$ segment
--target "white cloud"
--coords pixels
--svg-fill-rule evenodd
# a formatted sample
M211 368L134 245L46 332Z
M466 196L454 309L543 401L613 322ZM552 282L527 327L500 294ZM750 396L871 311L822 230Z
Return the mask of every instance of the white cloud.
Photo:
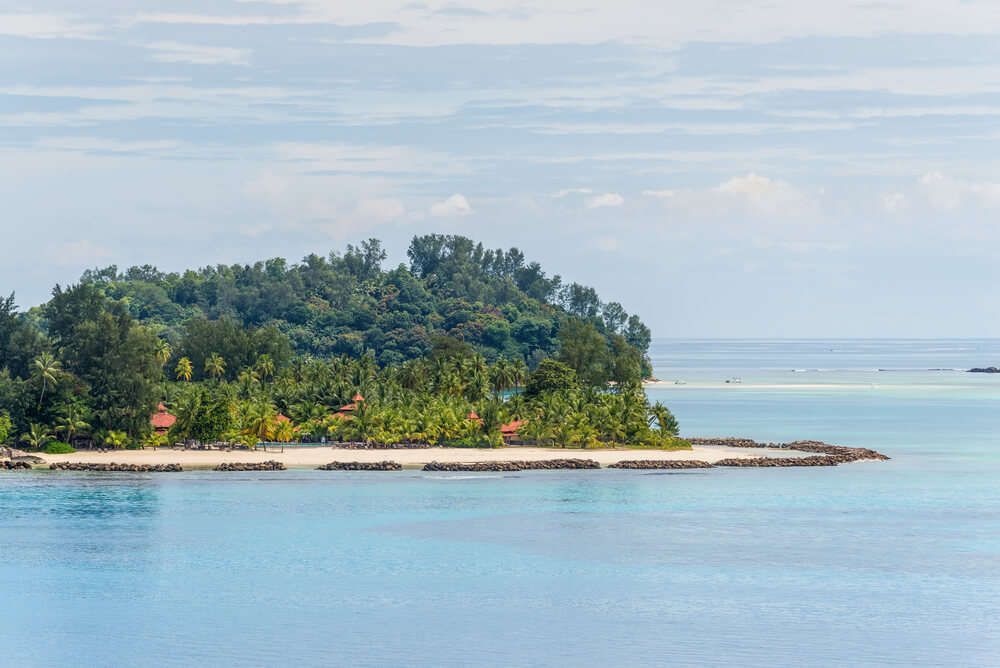
M75 22L69 17L53 14L17 14L1 13L0 18L0 35L5 35L41 39L76 38L94 38L100 27L90 24L84 24Z
M442 217L463 216L471 214L473 211L467 199L462 194L454 194L443 201L436 203L431 206L429 211L431 216Z
M931 172L922 176L919 180L920 189L932 207L942 211L951 211L971 202L986 208L994 208L1000 206L1000 183L992 182L979 182L957 179L940 172Z
M544 3L516 3L509 0L479 0L474 4L478 12L405 11L411 0L371 0L367 2L332 2L328 0L299 0L296 13L275 15L259 9L254 16L161 13L142 16L143 21L237 25L289 23L332 23L352 25L392 22L398 25L398 30L376 38L361 40L425 46L456 43L475 44L567 43L586 44L629 41L671 46L688 40L736 42L773 42L804 35L827 36L871 36L883 33L888 25L894 33L989 34L1000 31L1000 18L992 2L963 0L882 0L878 2L803 3L799 0L753 0L727 5L728 20L720 21L718 3L692 3L664 2L651 11L647 0L620 0L614 4L597 0L550 0ZM287 6L290 0L272 0L256 4ZM444 3L433 3L429 10L444 8ZM489 20L483 20L481 12L489 13Z
M606 193L601 195L590 198L586 204L587 208L616 207L621 206L625 202L624 197L617 193Z
M552 194L552 198L563 198L571 194L591 194L593 191L589 188L572 188L560 190Z
M744 176L732 178L716 187L715 191L726 197L742 202L755 212L770 216L800 215L813 208L811 201L804 193L785 181L777 180L751 172Z
M156 52L152 57L156 62L216 65L223 64L233 65L250 66L251 49L209 46L168 41L152 42L145 47Z

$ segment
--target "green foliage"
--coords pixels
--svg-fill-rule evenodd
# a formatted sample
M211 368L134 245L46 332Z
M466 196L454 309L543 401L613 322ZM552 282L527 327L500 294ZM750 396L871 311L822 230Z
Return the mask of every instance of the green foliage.
M594 289L550 276L515 248L492 250L461 236L431 235L413 238L408 254L411 264L384 271L385 251L376 239L325 256L310 255L294 266L279 257L251 265L216 266L182 273L164 273L148 265L119 272L116 266L86 271L78 285L54 288L50 302L26 314L17 314L13 295L0 301L0 410L10 420L1 428L38 448L57 435L70 445L87 441L112 448L166 440L151 436L150 417L162 399L177 418L169 440L235 440L253 445L259 440L328 437L364 440L417 440L482 447L502 444L501 424L525 418L525 435L548 445L592 445L603 443L665 444L677 430L668 411L650 419L640 381L648 372L649 329L617 303L602 304ZM367 397L351 420L331 417L359 391ZM294 418L296 425L278 419L279 411Z
M87 290L69 299L60 291L53 298L61 317L50 316L50 331L71 332L73 322L95 318L105 297L125 304L134 318L145 324L156 324L172 346L171 359L189 358L195 381L205 378L204 362L214 352L227 362L226 380L233 380L260 355L270 354L277 372L289 363L293 354L328 357L346 354L355 358L370 349L384 367L427 355L436 339L444 335L463 342L491 361L501 355L533 365L559 352L558 332L562 320L590 322L603 338L615 332L638 344L643 359L648 347L641 322L616 303L603 305L594 289L576 284L563 285L560 276L548 277L537 263L528 263L520 249L488 249L470 239L451 235L430 235L413 238L408 253L411 263L385 272L382 267L386 254L379 240L369 239L358 247L348 246L344 254L310 255L294 266L279 258L250 265L217 266L168 275L146 265L119 272L116 267L85 272L82 280Z
M576 370L564 363L556 360L548 359L542 361L534 371L528 377L525 394L531 398L542 394L578 388L578 380Z
M9 415L5 413L0 413L0 444L5 443L12 429L13 425Z
M45 446L44 451L47 454L68 454L75 453L76 449L68 443L56 441L51 441Z

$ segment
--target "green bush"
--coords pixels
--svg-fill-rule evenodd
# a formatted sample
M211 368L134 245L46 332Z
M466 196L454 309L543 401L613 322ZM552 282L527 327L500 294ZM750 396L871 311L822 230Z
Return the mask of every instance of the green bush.
M44 452L47 454L66 454L75 453L76 449L69 444L64 442L52 441L45 447Z

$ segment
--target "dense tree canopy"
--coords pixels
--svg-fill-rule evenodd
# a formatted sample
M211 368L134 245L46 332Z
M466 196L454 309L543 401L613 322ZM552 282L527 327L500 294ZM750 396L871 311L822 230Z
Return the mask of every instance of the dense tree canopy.
M585 403L625 402L636 415L631 431L619 433L587 409L592 430L576 425L593 442L656 441L656 432L638 427L650 417L639 381L649 374L649 328L617 303L602 303L594 289L549 276L518 249L489 249L461 236L431 235L413 238L408 254L411 264L384 271L385 250L375 238L326 256L310 255L294 266L279 257L252 265L219 266L166 274L151 266L87 270L77 286L56 286L48 304L19 314L13 296L0 300L0 415L10 416L9 438L36 442L52 435L113 444L151 439L149 417L163 401L178 415L170 437L202 440L308 434L334 437L455 439L495 444L501 419L529 418L539 424L582 411ZM330 414L360 391L372 397L350 420L330 424ZM382 424L375 436L364 430L403 406L427 424ZM279 410L292 416L301 432L272 423ZM469 411L480 413L478 433L464 418ZM569 436L542 436L537 439L566 443ZM459 420L461 430L442 417L445 413ZM525 396L511 392L526 385Z

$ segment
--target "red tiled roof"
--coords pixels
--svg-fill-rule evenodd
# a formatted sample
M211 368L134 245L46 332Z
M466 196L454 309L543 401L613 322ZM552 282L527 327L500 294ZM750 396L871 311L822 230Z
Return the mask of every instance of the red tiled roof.
M281 422L289 422L292 420L286 416L280 413L275 417L276 421Z
M360 401L364 401L366 399L359 393L357 393L352 399L352 401L356 402Z
M523 425L523 421L519 420L515 420L510 423L501 426L500 430L502 434L512 435L516 435L519 430Z
M168 430L175 423L177 418L166 411L166 408L160 403L159 411L150 418L150 424L157 430Z
M338 410L342 412L355 410L357 408L357 404L355 403L351 403L346 405L339 408Z

